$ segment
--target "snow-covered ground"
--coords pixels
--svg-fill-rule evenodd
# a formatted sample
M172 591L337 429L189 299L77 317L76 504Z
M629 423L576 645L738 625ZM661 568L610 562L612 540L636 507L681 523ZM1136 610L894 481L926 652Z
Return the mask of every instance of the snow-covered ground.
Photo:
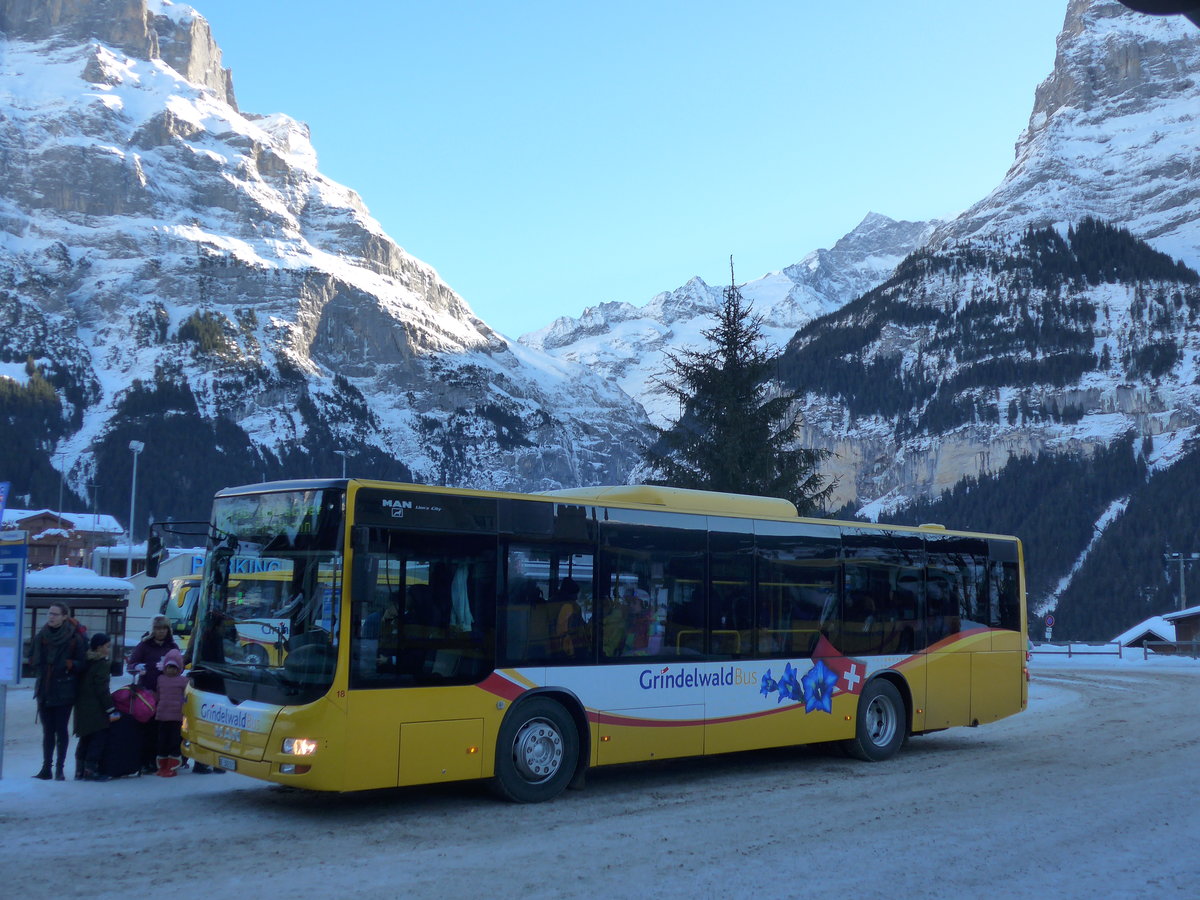
M130 778L107 784L36 782L39 733L28 688L10 689L0 807L0 872L21 898L166 896L183 892L209 897L567 897L763 898L828 896L961 898L986 896L1075 898L1192 897L1200 880L1200 808L1191 789L1200 737L1193 715L1200 697L1200 661L1141 659L1035 655L1029 712L992 725L916 738L890 763L867 765L825 748L788 749L597 770L585 789L544 805L520 806L495 801L476 783L334 796L289 791L232 775Z

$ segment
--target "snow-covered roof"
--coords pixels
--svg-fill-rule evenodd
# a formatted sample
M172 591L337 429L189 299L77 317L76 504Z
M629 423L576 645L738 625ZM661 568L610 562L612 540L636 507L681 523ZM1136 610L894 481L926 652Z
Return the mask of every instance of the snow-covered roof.
M1153 616L1128 629L1113 639L1114 642L1126 647L1136 640L1145 639L1168 641L1176 641L1175 625L1163 616Z
M1200 615L1200 606L1193 606L1186 609L1176 612L1164 615L1163 618L1172 623L1181 618L1189 618L1195 616Z
M76 513L63 513L48 509L25 510L25 509L4 509L2 521L2 528L17 528L28 519L42 515L55 516L71 524L75 530L94 533L117 534L124 534L125 529L114 517L106 514Z
M119 543L108 546L95 548L92 552L95 558L123 559L131 554L136 558L146 557L147 549L147 543L143 541L133 544L131 549L128 543Z
M91 569L61 565L29 572L26 577L26 591L42 594L51 593L72 594L83 593L116 595L131 592L134 586L126 580L99 575Z

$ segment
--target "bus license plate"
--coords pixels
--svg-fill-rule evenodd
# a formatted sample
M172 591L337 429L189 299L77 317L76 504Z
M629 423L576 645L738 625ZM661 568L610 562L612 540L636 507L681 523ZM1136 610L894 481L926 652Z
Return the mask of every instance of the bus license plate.
M219 767L228 771L236 771L237 767L236 759L224 756L218 756L217 763Z

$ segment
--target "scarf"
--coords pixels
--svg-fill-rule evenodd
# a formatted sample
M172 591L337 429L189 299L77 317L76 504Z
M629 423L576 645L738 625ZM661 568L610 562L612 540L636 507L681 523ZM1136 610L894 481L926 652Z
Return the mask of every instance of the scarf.
M44 647L48 650L58 651L67 644L70 639L75 635L76 629L73 623L69 620L64 619L63 623L56 628L46 625L41 629L39 637Z

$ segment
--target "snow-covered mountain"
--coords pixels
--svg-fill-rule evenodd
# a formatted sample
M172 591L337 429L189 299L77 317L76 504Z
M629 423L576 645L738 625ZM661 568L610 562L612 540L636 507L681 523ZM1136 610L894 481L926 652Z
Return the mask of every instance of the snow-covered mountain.
M488 327L431 267L400 249L373 219L357 193L321 175L306 126L284 115L260 116L237 109L230 74L204 19L193 8L163 0L0 0L0 317L0 373L29 393L45 378L63 404L30 448L68 465L74 485L96 479L117 489L127 478L105 469L107 443L118 471L124 431L147 418L183 415L224 435L226 479L337 471L336 449L358 452L353 469L449 483L534 488L623 480L644 413L629 397L583 368L508 341ZM162 441L161 463L172 460L170 429L141 430L149 453Z
M997 189L934 234L931 244L1017 232L1027 226L1068 225L1090 216L1117 223L1162 251L1193 266L1200 264L1200 165L1200 30L1180 16L1156 17L1134 13L1115 0L1070 0L1051 75L1037 89L1029 123L1016 142L1015 162Z
M998 188L953 221L908 224L872 214L830 250L818 250L797 264L747 284L743 291L766 320L768 335L778 344L786 343L794 331L891 279L896 265L911 252L955 254L965 242L1003 269L1027 228L1055 227L1062 233L1090 216L1118 224L1165 253L1200 267L1200 172L1195 149L1200 143L1200 31L1184 19L1151 17L1132 12L1114 0L1069 0L1053 72L1037 90L1029 124L1017 140L1015 162ZM659 420L678 413L654 384L665 351L702 344L701 330L709 326L722 289L694 279L675 291L658 295L643 307L611 302L588 310L578 319L562 318L521 341L610 375ZM868 428L863 420L846 418L841 398L814 396L809 405L813 441L838 452L829 472L841 478L841 500L868 502L903 486L904 497L942 488L1008 457L970 442L959 453L945 435L930 433L923 440L939 449L937 462L917 464L893 439L878 440L895 422ZM946 283L946 273L939 270L927 280L906 276L899 300L921 302L937 294L950 307L994 289L987 273L973 273L971 283ZM1019 454L1044 445L1073 446L1042 430L1012 443L1012 453ZM1148 397L1154 390L1141 386L1134 393ZM1138 412L1140 428L1151 406ZM1150 406L1170 405L1162 396ZM1100 434L1094 444L1112 439Z
M659 423L679 414L674 401L655 384L655 377L664 372L664 354L687 347L698 348L706 344L701 332L713 326L725 287L711 286L696 276L678 289L658 294L641 308L625 302L611 302L587 309L579 318L561 317L546 327L520 337L522 343L584 366L613 380L621 389L636 398ZM764 317L764 333L775 346L784 346L802 324L833 310L885 280L901 260L929 238L936 223L896 221L873 212L831 248L812 251L799 262L739 286L755 313Z
M1056 637L1102 639L1172 604L1179 589L1160 576L1156 562L1168 547L1192 547L1198 535L1189 484L1200 460L1200 205L1195 166L1200 106L1200 31L1183 19L1142 17L1111 0L1071 0L1060 37L1055 70L1039 89L1012 168L996 190L956 219L938 226L928 241L875 290L800 329L781 361L786 383L805 394L806 443L834 451L827 472L840 478L839 497L873 516L904 517L908 509L931 520L984 530L1010 530L1025 537L1032 611L1057 614ZM939 506L927 501L950 488Z
M1166 545L1193 547L1195 524L1163 524L1162 499L1200 460L1200 169L1200 31L1184 19L1137 15L1113 0L1069 0L1053 72L1037 90L1029 123L1017 141L1014 165L994 191L952 221L906 225L871 217L833 248L745 287L778 343L797 328L780 364L785 383L804 395L805 444L833 451L825 472L839 481L835 504L852 503L868 516L896 517L954 487L951 524L1026 536L1032 600L1038 614L1056 609L1069 637L1106 637L1168 604L1172 588L1153 578L1134 579L1109 599L1104 590L1120 578L1108 560L1156 560ZM721 291L695 280L640 307L608 303L575 320L561 320L521 340L607 372L659 418L677 413L656 397L652 380L666 350L699 343ZM970 503L972 483L989 503Z
M839 501L869 503L876 514L896 508L918 497L948 489L964 478L999 472L1010 459L1046 451L1089 455L1130 432L1149 438L1165 465L1177 456L1183 441L1200 429L1200 387L1196 378L1200 356L1200 275L1120 229L1086 219L1063 235L1052 227L912 255L885 284L839 310L802 328L787 348L780 368L789 387L805 392L806 442L834 451L827 471L840 479Z
M1061 237L1089 216L1117 224L1166 254L1200 268L1200 170L1196 169L1196 148L1200 143L1200 31L1183 18L1159 18L1133 13L1115 0L1070 0L1052 73L1038 88L1029 124L1018 140L1014 164L996 190L955 219L937 226L921 252L922 259L902 267L878 294L799 335L790 352L809 360L796 368L798 389L814 389L807 406L811 440L838 453L829 471L841 477L841 500L897 504L1002 466L1006 459L1048 448L1066 449L1104 446L1128 429L1154 434L1200 424L1200 394L1191 388L1197 369L1188 334L1163 311L1151 326L1145 298L1169 289L1127 268L1119 292L1092 284L1022 283L1020 273L1039 266L1024 238L1027 229L1054 229ZM996 348L983 359L1008 361L1011 378L974 376L971 392L991 391L1006 409L1009 391L1039 396L1034 406L1081 409L1085 417L1067 428L1048 419L923 428L916 434L907 424L922 417L923 404L948 402L967 371L982 365L977 338L969 329L948 336L914 308L962 317L970 304L993 304L1015 329L1021 316L1037 316L1039 287L1096 310L1093 347L1072 349L1109 354L1107 366L1049 386L1030 379L1026 365L1039 357L1031 347ZM847 415L845 395L805 383L801 371L823 378L840 365L879 366L882 360L896 361L896 378L933 383L920 400L879 418ZM1122 356L1159 339L1176 343L1183 353L1165 381L1147 378L1121 364ZM842 352L837 359L822 359L813 341L847 327L861 328L867 321L880 332L872 341L836 342ZM1059 250L1038 245L1037 252L1053 255ZM899 382L886 390L904 392ZM1107 246L1093 252L1117 253Z

